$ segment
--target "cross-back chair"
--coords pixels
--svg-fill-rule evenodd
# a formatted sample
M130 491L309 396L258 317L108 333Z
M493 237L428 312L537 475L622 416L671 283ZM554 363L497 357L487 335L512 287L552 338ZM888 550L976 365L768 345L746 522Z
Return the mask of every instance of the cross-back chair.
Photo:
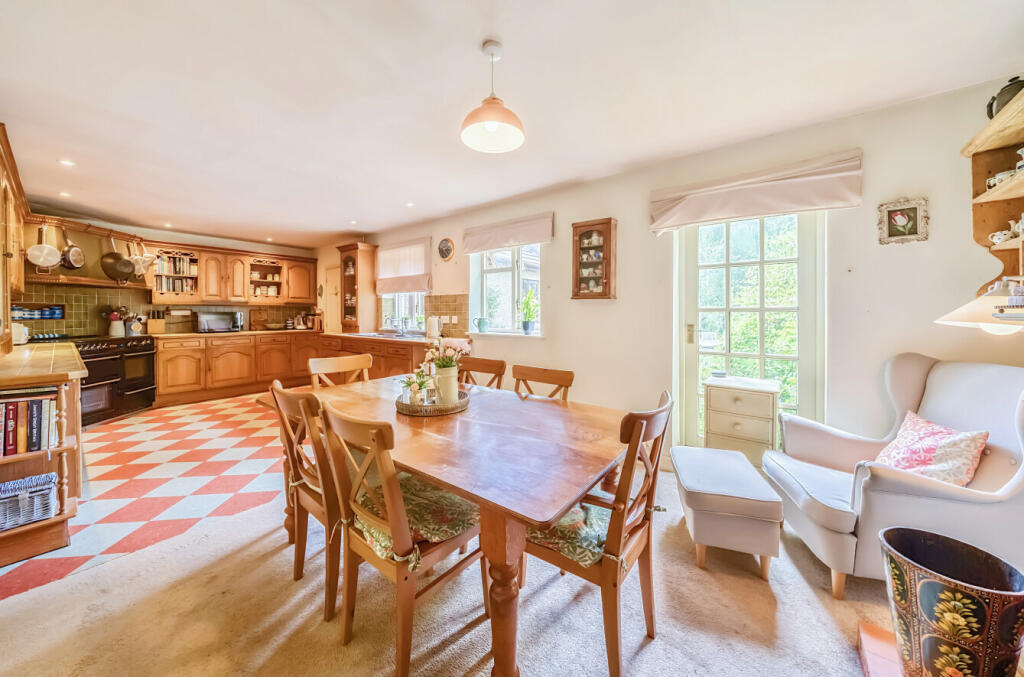
M506 362L502 360L464 356L459 360L458 371L458 379L460 383L479 385L474 377L474 372L491 376L485 386L501 389L506 366Z
M369 370L372 365L372 355L368 354L330 357L324 358L309 358L308 363L311 378L313 391L318 390L322 386L331 386L354 382L358 380L369 381ZM336 375L340 376L337 384L327 375Z
M367 562L396 584L396 671L401 677L409 674L414 610L416 606L476 561L480 559L485 611L489 615L487 564L479 547L420 589L419 582L426 572L479 534L479 510L474 504L409 474L397 472L390 453L394 446L394 433L390 423L353 418L326 401L322 408L324 438L314 441L314 446L326 446L341 499L341 520L343 535L342 643L347 644L351 641L360 562ZM375 471L380 484L373 484L367 479ZM353 448L366 451L354 453Z
M340 500L330 466L322 445L316 444L320 437L320 402L312 393L285 390L279 380L275 380L270 389L278 413L285 456L285 479L290 502L294 511L294 554L293 575L295 580L301 579L303 575L308 524L308 516L312 515L323 524L327 533L325 599L324 618L327 622L333 618L336 604L342 535L334 529L341 518ZM313 458L309 457L302 443L308 438L312 441Z
M568 400L569 389L573 383L575 374L571 371L541 368L521 365L512 365L512 375L515 380L514 391L522 396L521 387L530 395L535 395L530 382L540 383L556 386L547 396L551 398L561 397L564 401Z
M648 638L655 638L655 616L653 590L651 518L654 511L659 466L671 413L672 399L666 390L661 396L658 407L650 411L630 413L623 417L620 426L620 441L628 445L615 493L589 494L553 527L547 530L528 529L526 552L601 587L604 628L610 676L617 677L622 673L620 619L620 586L638 562L643 605Z

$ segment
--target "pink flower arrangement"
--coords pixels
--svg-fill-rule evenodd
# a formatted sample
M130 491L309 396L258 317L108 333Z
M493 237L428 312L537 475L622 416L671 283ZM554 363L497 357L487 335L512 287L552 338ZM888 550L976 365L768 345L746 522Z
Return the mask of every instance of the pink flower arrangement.
M432 347L425 353L425 362L432 362L436 368L441 369L446 368L457 367L460 359L465 355L469 354L469 349L459 347L442 345L437 347Z

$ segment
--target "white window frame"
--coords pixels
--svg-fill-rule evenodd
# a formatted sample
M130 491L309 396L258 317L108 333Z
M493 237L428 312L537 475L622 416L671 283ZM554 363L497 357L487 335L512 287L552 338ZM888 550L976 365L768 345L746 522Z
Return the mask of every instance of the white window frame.
M380 295L382 300L388 297L407 296L412 296L417 295L421 297L421 305L423 309L424 319L424 325L426 316L425 303L426 292L397 292L393 293ZM411 318L411 323L404 328L408 331L417 333L425 331L425 327L419 327L415 325L415 318ZM396 329L400 327L394 326L390 327L386 326L382 326L378 329ZM385 324L385 318L382 311L381 324ZM396 309L398 305L396 298L395 303ZM397 317L392 319L398 320Z
M798 372L798 415L817 420L824 418L825 268L825 227L827 211L798 213L798 343L797 350ZM680 305L678 334L680 349L677 401L682 405L680 420L684 423L677 439L686 445L703 446L703 436L698 435L699 341L698 330L698 273L700 268L722 267L726 268L726 299L729 293L729 268L734 265L760 265L761 271L760 282L762 297L756 311L762 314L760 330L760 350L764 351L763 291L764 281L763 265L776 262L764 260L764 217L760 217L761 226L759 259L755 261L731 263L728 258L729 244L728 225L726 229L726 261L721 264L698 265L698 226L688 227L680 231L678 261L680 265L678 280ZM723 353L728 367L729 343L729 310L723 310L726 314L726 344ZM763 354L750 356L764 358Z
M509 330L504 328L491 330L487 333L512 334L523 334L519 318L519 309L522 298L522 281L521 248L527 246L537 246L539 254L538 290L536 296L540 310L534 333L540 336L542 329L543 305L541 299L541 285L543 261L543 246L537 243L496 248L491 250L483 251L473 255L479 258L477 262L479 270L476 275L477 317L487 317L486 308L486 276L490 274L507 273L512 273L512 293L513 327ZM511 265L498 268L486 268L486 257L488 253L503 250L511 250Z

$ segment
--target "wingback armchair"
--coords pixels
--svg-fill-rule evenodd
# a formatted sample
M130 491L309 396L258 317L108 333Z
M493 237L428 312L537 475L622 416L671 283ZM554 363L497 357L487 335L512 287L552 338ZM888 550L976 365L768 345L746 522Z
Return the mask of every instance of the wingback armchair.
M762 468L782 498L785 520L816 556L831 568L833 595L841 600L847 575L883 579L883 564L878 536L880 529L899 525L938 532L980 547L1019 567L1024 567L1024 465L1021 460L1024 443L1024 368L993 364L942 361L915 353L904 353L891 358L884 368L885 384L896 417L893 429L884 439L869 439L796 416L781 415L783 451L765 451ZM965 488L875 463L876 455L895 436L908 409L931 421L962 431L988 430L990 435L975 476Z

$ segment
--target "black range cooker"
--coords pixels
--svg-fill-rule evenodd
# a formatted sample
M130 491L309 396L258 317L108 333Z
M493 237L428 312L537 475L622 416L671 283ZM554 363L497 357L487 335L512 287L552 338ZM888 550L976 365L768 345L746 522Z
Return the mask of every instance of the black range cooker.
M119 338L105 337L81 337L73 340L88 370L88 376L81 382L81 405L83 425L88 425L152 406L155 398L155 343L151 335Z

